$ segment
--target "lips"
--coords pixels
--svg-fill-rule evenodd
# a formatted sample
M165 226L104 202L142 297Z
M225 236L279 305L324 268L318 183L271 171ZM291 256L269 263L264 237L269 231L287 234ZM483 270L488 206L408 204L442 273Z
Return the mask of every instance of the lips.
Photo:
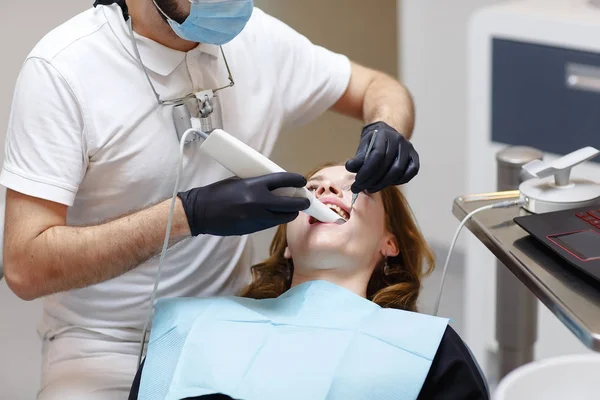
M339 198L335 197L324 197L319 199L321 202L331 209L342 218L349 221L350 216L349 207L344 204ZM309 217L309 224L322 223L313 217Z

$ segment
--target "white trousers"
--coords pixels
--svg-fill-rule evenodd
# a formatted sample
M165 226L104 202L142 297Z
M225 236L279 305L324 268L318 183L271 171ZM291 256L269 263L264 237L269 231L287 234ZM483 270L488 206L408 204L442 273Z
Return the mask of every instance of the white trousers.
M106 337L106 340L74 337L66 337L62 335L50 340L44 340L43 345L43 353L41 387L37 399L42 400L68 400L72 399L109 400L127 400L137 369L137 361L139 350L139 343L118 341Z

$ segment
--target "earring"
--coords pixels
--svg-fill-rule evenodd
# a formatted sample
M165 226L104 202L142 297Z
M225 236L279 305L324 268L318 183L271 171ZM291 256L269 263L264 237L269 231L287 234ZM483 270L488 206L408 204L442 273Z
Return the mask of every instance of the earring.
M383 270L383 272L386 276L390 274L390 267L388 263L388 259L386 256L384 265Z

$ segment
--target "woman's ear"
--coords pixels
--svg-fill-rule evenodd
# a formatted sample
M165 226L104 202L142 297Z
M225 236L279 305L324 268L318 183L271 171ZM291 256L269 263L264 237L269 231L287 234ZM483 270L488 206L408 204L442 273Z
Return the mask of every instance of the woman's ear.
M291 250L290 252L289 247L286 247L284 253L284 258L288 259L288 260L292 258L291 254Z
M381 248L381 252L384 256L389 257L394 257L398 255L400 251L399 250L398 242L396 238L393 234L389 233L383 238L383 240Z

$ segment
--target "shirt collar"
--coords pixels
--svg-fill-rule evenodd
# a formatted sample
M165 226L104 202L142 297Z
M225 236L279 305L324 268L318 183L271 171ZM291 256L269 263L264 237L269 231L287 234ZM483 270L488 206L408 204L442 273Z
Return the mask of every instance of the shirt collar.
M162 76L167 76L174 71L177 67L185 58L187 53L172 49L134 32L137 46L143 63L146 68ZM114 4L107 6L102 6L106 18L112 30L120 42L134 59L139 62L132 44L128 23L125 21L118 5ZM189 53L196 52L205 53L215 58L219 58L219 47L207 44L200 44Z

